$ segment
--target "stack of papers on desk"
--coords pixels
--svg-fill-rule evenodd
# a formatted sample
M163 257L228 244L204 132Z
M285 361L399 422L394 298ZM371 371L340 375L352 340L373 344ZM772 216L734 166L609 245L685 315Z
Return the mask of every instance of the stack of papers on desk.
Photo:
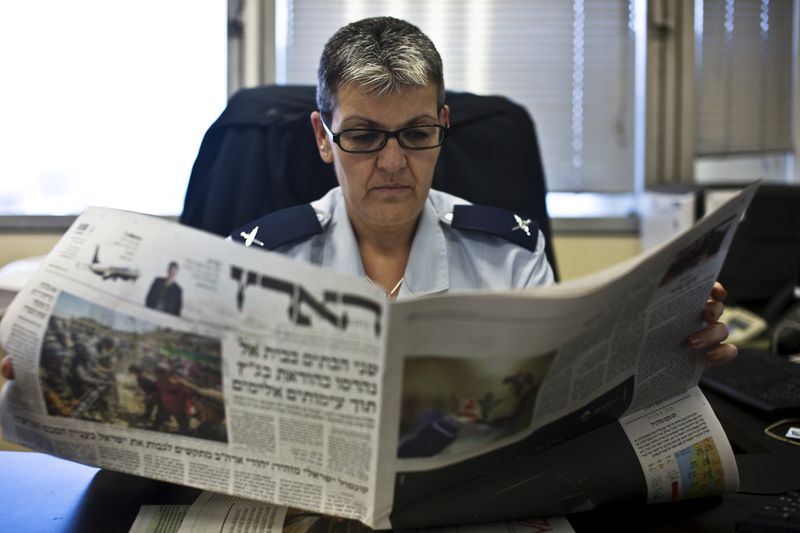
M255 531L267 533L299 533L323 531L341 533L368 533L373 530L355 521L337 518L204 491L191 506L177 505L150 505L142 507L129 533L149 533L155 531L162 533L232 533L238 531ZM536 518L454 527L446 527L403 530L407 533L497 533L522 532L574 533L574 529L565 517L540 517Z

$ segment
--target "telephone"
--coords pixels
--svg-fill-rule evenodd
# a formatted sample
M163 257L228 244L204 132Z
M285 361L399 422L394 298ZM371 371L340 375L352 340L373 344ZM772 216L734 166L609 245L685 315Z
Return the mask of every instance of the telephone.
M725 308L720 320L728 325L729 334L727 342L737 345L744 343L756 337L768 329L768 325L766 321L758 315L742 307L730 306Z

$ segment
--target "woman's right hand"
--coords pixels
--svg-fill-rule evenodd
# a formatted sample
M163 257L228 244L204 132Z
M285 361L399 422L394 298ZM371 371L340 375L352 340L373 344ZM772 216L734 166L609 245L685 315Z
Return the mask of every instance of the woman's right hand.
M13 380L15 376L14 375L12 360L11 356L5 356L0 363L0 374L7 380Z

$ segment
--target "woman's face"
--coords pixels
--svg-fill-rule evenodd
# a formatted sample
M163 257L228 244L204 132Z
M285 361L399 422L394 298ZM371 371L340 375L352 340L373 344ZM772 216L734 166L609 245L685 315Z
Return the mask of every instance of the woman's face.
M361 154L344 152L324 130L319 113L315 112L312 117L321 157L327 162L334 164L338 180L342 188L349 217L355 228L382 231L411 227L415 225L427 198L440 148L425 150L407 150L399 146L396 138L389 139L385 147L378 152ZM346 85L337 92L335 109L329 127L333 133L352 128L373 128L392 131L405 127L436 124L448 125L448 111L446 105L441 111L437 109L437 90L435 86L420 88L408 88L396 93L380 96L370 94L361 87Z

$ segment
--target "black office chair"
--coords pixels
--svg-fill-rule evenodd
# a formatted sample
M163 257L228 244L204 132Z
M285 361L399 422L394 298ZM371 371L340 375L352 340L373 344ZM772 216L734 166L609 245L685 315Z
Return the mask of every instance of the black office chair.
M266 86L238 91L229 101L227 107L205 135L192 171L180 220L184 224L222 235L266 213L282 208L309 202L322 196L337 184L333 168L319 158L309 116L316 107L314 86ZM446 100L451 110L451 128L440 155L433 181L434 188L459 196L474 203L504 208L537 221L546 239L548 260L557 276L550 221L545 204L546 185L534 125L526 109L502 97L447 92Z

